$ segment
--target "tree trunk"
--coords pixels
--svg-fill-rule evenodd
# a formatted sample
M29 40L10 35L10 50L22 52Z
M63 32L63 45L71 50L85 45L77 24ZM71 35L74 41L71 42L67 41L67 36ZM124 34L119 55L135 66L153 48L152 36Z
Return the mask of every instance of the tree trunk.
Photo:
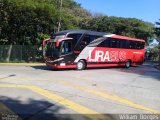
M9 45L9 48L7 54L6 62L9 62L10 60L10 58L12 50L12 45L13 44Z
M63 2L64 1L60 0L60 4L59 17L58 26L57 31L59 32L61 28L61 18L62 6Z

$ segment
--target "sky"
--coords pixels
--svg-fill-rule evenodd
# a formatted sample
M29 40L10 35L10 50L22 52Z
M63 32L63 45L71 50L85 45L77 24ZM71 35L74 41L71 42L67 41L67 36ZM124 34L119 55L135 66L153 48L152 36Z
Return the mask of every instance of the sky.
M108 16L113 16L129 18L136 18L145 21L149 22L154 23L160 19L160 0L74 0L82 5L80 6L82 7L90 11L90 12L97 13L101 13Z

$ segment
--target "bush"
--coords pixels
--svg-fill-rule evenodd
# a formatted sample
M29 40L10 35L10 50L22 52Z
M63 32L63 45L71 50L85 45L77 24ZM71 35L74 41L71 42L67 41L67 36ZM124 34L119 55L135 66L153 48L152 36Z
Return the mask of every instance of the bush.
M156 62L160 61L160 46L158 46L152 49L151 50L152 57L150 58L154 61L158 61Z

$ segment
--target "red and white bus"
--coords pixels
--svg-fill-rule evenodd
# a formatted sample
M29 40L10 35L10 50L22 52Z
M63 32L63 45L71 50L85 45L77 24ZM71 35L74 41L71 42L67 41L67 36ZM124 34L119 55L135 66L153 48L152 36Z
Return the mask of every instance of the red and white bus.
M63 31L52 36L47 42L45 49L45 61L47 65L57 69L60 68L75 68L79 70L82 70L86 68L97 67L119 66L124 66L128 68L131 66L136 66L142 64L144 60L145 52L145 41L141 39L132 38L113 34L109 34L84 30L70 30L66 31Z

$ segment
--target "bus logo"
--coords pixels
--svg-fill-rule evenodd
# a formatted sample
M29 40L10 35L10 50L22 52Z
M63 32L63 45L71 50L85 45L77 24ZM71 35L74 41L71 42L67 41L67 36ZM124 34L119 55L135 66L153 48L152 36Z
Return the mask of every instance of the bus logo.
M125 61L126 57L126 52L124 51L109 51L111 52L107 51L96 50L95 52L89 51L89 57L88 61L91 62L99 62L114 61Z

